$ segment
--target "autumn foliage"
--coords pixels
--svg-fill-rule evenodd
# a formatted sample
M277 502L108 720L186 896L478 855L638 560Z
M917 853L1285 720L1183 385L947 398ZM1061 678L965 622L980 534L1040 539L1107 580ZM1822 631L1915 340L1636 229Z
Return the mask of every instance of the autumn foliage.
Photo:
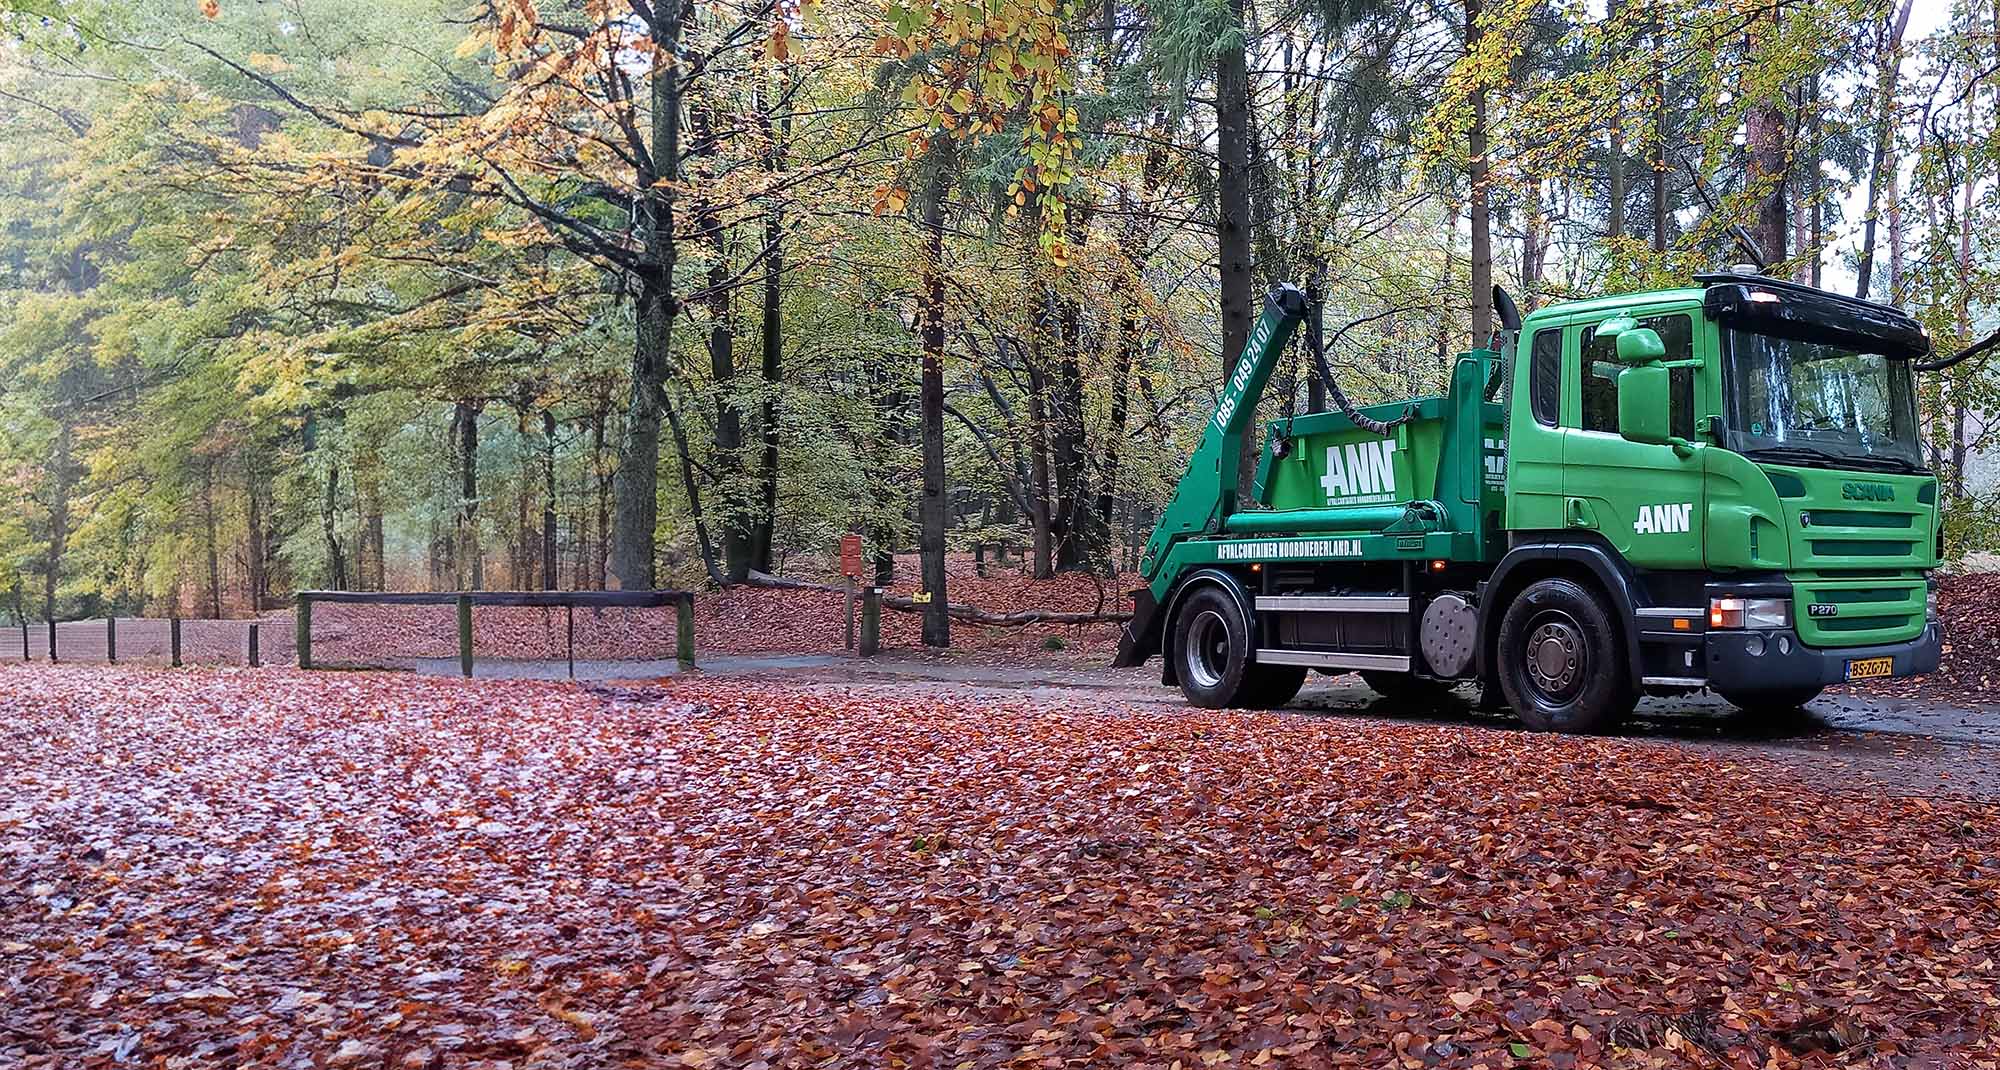
M1785 767L1644 743L1162 708L962 705L946 696L794 690L727 680L624 690L344 674L11 667L0 671L0 1009L0 1066L716 1067L721 1066L1992 1066L2000 1055L2000 817L1992 803L1891 797L1879 783L1831 793L1796 781Z

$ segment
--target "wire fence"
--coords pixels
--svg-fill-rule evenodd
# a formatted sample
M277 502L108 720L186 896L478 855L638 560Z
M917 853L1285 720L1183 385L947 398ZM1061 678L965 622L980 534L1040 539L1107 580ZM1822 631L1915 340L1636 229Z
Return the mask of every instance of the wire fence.
M32 661L182 665L289 665L294 657L291 619L232 620L112 617L20 625L15 631L19 640L0 646L0 659Z
M17 641L0 640L0 659L47 662L165 665L293 666L309 669L425 668L437 672L455 660L458 671L470 677L478 663L539 664L574 674L577 662L671 663L684 670L694 664L694 595L686 591L504 592L300 592L295 612L245 620L118 617L24 624L15 629Z

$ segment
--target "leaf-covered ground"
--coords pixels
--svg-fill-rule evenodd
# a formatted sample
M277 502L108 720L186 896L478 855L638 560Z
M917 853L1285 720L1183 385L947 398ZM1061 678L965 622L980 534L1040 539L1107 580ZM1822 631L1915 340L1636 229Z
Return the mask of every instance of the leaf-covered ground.
M11 667L0 679L0 1066L1363 1066L2000 1065L2000 813L1990 804L1817 792L1775 767L1651 743L1262 715L840 696L713 679L636 692L382 675Z

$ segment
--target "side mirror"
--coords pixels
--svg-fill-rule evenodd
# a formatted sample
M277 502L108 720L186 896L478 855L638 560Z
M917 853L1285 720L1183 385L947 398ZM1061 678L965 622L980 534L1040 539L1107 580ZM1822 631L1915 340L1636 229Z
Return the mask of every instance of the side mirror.
M1649 328L1634 328L1620 332L1616 337L1616 354L1619 362L1629 365L1640 365L1665 359L1665 346L1657 332Z
M1671 432L1671 401L1670 374L1667 368L1655 365L1626 368L1619 372L1617 385L1618 426L1620 435L1629 441L1660 445L1674 444L1675 439ZM1622 351L1624 339L1621 335L1620 346ZM1654 346L1658 349L1658 341L1655 335Z

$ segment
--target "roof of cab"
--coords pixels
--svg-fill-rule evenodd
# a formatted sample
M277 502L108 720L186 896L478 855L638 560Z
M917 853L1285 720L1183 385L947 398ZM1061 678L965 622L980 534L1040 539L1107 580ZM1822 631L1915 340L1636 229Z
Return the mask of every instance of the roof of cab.
M1554 304L1541 307L1523 317L1524 325L1550 319L1561 319L1576 315L1602 313L1607 316L1644 307L1662 305L1700 305L1706 292L1702 286L1667 289L1627 293Z

